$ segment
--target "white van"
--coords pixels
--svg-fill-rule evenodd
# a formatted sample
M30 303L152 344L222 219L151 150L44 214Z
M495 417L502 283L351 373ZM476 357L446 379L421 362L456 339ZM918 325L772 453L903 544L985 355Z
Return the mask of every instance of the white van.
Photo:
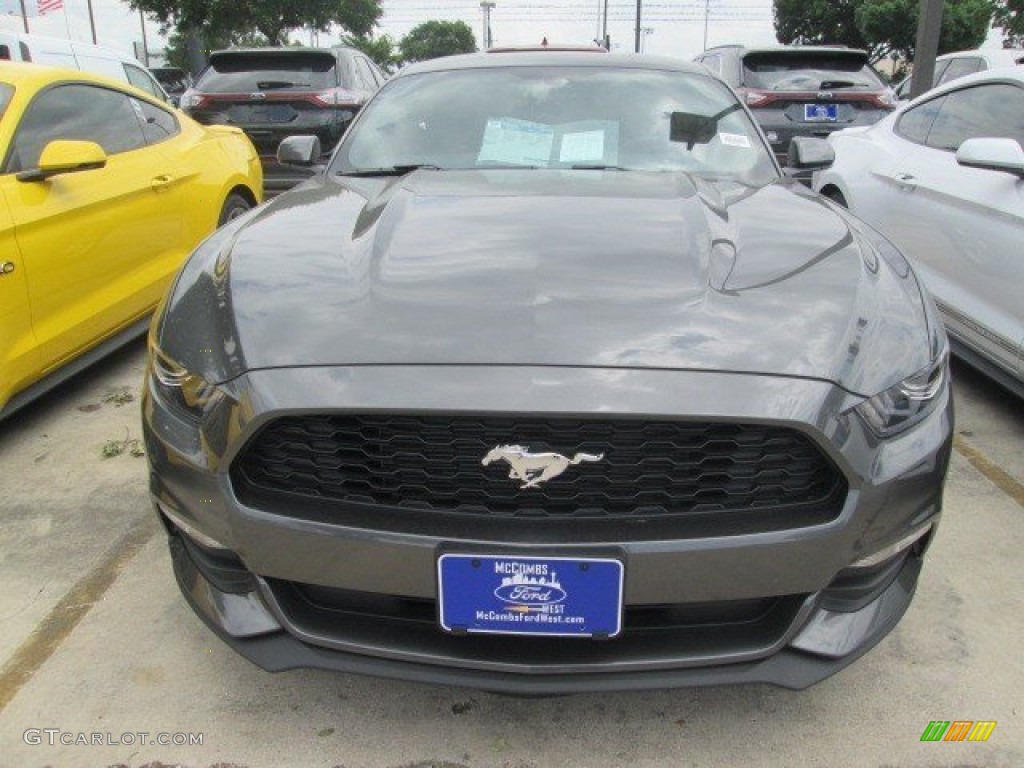
M127 82L166 102L170 101L165 91L151 74L137 60L115 49L72 40L0 30L0 60L22 61L89 71Z

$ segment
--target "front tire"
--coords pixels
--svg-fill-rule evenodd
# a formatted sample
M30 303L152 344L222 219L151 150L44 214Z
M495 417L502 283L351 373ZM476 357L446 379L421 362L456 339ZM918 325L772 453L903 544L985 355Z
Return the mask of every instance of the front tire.
M222 226L245 213L252 208L251 203L244 197L237 193L231 193L224 202L217 223L218 228Z

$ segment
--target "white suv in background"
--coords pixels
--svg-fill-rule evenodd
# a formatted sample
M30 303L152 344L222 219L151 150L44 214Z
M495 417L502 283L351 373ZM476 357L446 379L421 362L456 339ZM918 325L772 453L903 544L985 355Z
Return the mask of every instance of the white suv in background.
M72 40L7 31L1 31L0 36L0 60L31 62L40 64L77 69L107 76L129 83L163 101L170 103L170 98L150 72L136 59L115 49Z
M980 49L951 53L940 56L936 59L932 88L967 75L992 69L1015 66L1024 64L1024 49ZM912 85L912 76L907 76L895 89L897 97L902 101L909 99Z

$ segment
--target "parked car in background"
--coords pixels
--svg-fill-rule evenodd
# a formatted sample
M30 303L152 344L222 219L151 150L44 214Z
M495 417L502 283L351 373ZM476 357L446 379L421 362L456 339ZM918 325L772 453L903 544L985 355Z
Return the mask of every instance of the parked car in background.
M9 31L0 31L0 61L20 61L81 70L103 75L128 83L167 103L173 103L167 93L150 71L134 58L118 50L106 46L94 45L80 41Z
M841 47L819 46L782 46L751 48L740 45L725 45L709 49L695 59L734 88L750 109L765 133L781 165L785 165L790 140L796 136L824 137L841 128L873 124L891 112L897 102L894 94L871 66L866 51Z
M837 154L834 166L815 175L814 187L884 233L912 262L938 304L956 353L1024 396L1024 237L1024 67L974 74L937 87L870 129L839 132L829 138Z
M319 139L324 161L360 109L387 79L366 55L354 49L338 47L329 49L303 48L232 49L213 53L208 66L181 99L181 108L200 123L236 125L244 130L257 148L264 165L265 183L268 191L282 191L314 174L311 169L278 164L276 157L277 146L284 137L301 134L315 135Z
M944 54L936 59L933 81L933 88L964 76L993 69L1024 65L1024 49L981 49ZM895 87L896 96L902 101L910 98L913 81L911 74Z
M180 98L193 83L191 75L183 69L176 67L161 67L149 69L167 93L173 105L178 106L180 102Z
M373 98L340 142L326 171L206 240L185 265L152 327L143 408L151 497L165 527L181 592L211 629L241 654L269 670L316 667L530 695L760 681L801 689L852 663L893 628L908 605L940 511L953 428L945 333L930 300L895 247L843 210L782 175L750 114L729 87L702 67L674 59L586 52L520 52L446 57L406 67ZM792 163L826 165L832 152L823 139L796 137ZM310 137L286 137L278 150L289 162L314 162Z
M253 147L238 128L205 128L147 94L113 80L79 71L30 64L4 63L0 65L0 155L0 244L0 417L5 416L117 346L142 333L153 310L187 253L215 228L245 212L261 200L261 169Z

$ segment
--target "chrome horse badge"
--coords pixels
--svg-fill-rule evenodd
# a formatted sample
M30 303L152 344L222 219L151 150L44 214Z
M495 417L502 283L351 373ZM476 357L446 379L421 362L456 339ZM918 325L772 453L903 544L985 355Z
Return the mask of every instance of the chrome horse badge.
M560 475L571 465L576 465L584 461L595 462L603 459L604 454L595 455L584 453L576 453L571 459L557 453L530 453L527 446L513 445L504 445L493 448L482 460L484 467L494 461L505 460L510 466L509 478L523 481L521 488L533 488Z

